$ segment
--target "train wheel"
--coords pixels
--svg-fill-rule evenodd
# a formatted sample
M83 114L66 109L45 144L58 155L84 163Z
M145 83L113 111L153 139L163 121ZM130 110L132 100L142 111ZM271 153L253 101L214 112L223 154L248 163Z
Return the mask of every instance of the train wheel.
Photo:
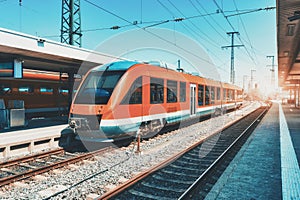
M223 112L221 108L216 108L213 114L213 117L215 117L219 116L223 114Z
M146 121L148 122L143 122L140 127L140 132L142 139L145 139L150 138L158 134L162 128L163 128L166 123L166 120L164 119L155 119L157 120Z

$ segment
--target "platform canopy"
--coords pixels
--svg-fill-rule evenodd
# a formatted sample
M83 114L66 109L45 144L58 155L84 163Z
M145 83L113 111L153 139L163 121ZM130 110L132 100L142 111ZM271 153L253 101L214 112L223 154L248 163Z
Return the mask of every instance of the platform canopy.
M277 28L278 62L278 72L279 86L287 88L296 86L299 87L300 79L300 0L277 0Z
M84 65L86 69L102 64L118 60L121 59L114 56L101 53L61 43L38 37L5 29L0 28L0 63L3 62L14 61L12 60L17 59L22 62L23 68L68 73L68 72L77 73L78 69L83 65Z

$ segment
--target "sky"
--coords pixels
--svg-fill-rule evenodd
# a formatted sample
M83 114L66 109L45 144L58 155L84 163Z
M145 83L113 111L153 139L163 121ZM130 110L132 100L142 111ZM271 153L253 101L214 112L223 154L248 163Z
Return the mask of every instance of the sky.
M251 72L252 71L259 85L264 88L269 84L271 75L270 68L272 60L266 56L275 56L275 64L277 63L276 24L276 9L264 10L264 8L276 6L276 0L253 0L249 1L241 0L126 0L80 0L82 39L82 48L99 51L130 59L147 61L152 60L157 60L169 63L176 66L180 59L181 66L185 71L228 82L230 77L231 49L222 47L231 45L231 38L226 32L240 32L234 35L234 44L244 46L234 48L235 83L242 87L244 78L250 80ZM0 27L33 35L60 42L60 37L62 5L62 0L43 1L39 0L22 0L22 5L19 4L19 0L0 0ZM114 26L121 26L116 31L109 28ZM183 17L183 21L174 21ZM134 21L138 25L133 25ZM261 10L253 12L257 9Z

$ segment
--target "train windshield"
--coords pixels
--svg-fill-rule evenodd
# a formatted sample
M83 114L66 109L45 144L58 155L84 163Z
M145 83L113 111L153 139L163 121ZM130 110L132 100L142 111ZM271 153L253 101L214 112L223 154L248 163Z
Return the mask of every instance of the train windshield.
M98 72L100 71L96 72L91 72L85 80L81 87L75 100L75 103L80 104L107 104L108 101L114 89L121 77L125 72L126 71L104 71Z

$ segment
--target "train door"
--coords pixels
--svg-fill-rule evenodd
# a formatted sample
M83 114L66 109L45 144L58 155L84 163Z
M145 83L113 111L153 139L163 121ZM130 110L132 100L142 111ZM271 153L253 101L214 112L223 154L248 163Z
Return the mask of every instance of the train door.
M196 113L196 85L194 84L190 84L190 115L195 115Z

